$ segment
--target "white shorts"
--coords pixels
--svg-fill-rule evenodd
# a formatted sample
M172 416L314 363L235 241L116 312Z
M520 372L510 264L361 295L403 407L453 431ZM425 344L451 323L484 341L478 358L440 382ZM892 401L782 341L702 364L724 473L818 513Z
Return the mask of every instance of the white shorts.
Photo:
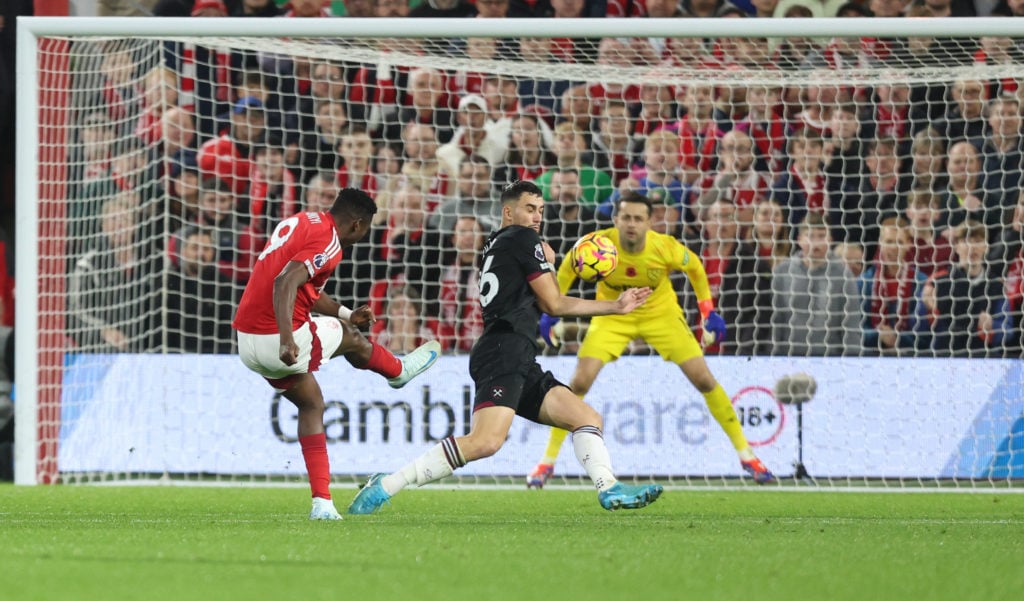
M289 376L314 372L327 362L340 346L343 338L343 329L337 317L313 316L311 323L305 323L292 334L300 352L294 365L287 365L279 359L280 339L279 334L252 334L238 331L238 343L240 360L251 370L263 376L276 388L283 390L288 388L287 383Z

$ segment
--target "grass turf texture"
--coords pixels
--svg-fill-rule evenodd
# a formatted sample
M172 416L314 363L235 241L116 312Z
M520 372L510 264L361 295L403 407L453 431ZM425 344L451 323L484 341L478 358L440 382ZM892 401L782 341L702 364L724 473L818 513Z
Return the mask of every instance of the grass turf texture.
M610 513L599 508L593 491L409 490L377 516L349 516L341 523L307 522L308 499L303 489L63 486L22 488L2 485L0 497L0 599L143 599L150 601L193 599L484 599L619 598L642 599L857 599L1020 599L1024 577L1024 494L901 494L756 491L707 492L670 490L654 505L639 511ZM336 503L343 511L356 489L335 487Z

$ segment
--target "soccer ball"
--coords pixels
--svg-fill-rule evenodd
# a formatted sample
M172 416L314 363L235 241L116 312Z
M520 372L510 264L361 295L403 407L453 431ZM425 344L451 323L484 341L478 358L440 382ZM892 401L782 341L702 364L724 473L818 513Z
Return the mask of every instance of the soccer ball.
M590 233L578 240L569 252L566 260L570 261L572 269L580 279L590 282L598 282L605 279L613 273L618 266L618 256L617 249L611 240L606 236L596 233Z

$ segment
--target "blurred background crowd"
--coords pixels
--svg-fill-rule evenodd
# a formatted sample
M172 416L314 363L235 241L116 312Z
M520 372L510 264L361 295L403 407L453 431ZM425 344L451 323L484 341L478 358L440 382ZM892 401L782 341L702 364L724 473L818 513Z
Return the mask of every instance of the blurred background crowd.
M398 354L436 336L448 352L466 352L482 331L475 256L499 219L500 186L518 179L536 180L548 200L543 235L562 256L581 234L612 224L614 202L624 191L639 190L654 201L652 227L679 239L703 259L716 302L729 324L729 337L708 353L742 354L1020 357L1022 345L1024 202L1020 193L1024 152L1018 78L975 78L967 71L926 83L906 83L896 76L874 84L848 84L830 75L852 68L936 69L1021 63L1024 50L1013 38L811 39L535 39L381 40L378 44L413 56L439 56L437 67L310 58L261 50L208 48L200 44L119 40L74 42L70 100L74 122L68 148L68 342L82 351L233 352L230 318L250 269L277 222L299 211L327 211L340 187L358 186L373 194L380 209L369 239L350 249L326 292L353 307L368 301L381 318L371 334ZM81 14L278 18L392 17L511 18L521 17L740 18L1024 16L1024 0L870 0L863 3L804 0L430 0L407 5L405 0L295 1L280 5L269 0L102 0L70 3ZM0 105L4 186L1 249L7 254L0 308L12 327L13 18L18 2L5 5ZM802 81L720 85L695 80L633 84L603 80L597 74L602 66L691 69L712 73L736 69L805 73ZM596 64L593 80L577 81L559 75L561 65ZM543 66L534 78L512 75L496 65L526 62ZM480 71L447 67L443 58L471 58ZM674 280L685 307L695 307L685 280ZM586 323L580 323L559 352L571 353Z

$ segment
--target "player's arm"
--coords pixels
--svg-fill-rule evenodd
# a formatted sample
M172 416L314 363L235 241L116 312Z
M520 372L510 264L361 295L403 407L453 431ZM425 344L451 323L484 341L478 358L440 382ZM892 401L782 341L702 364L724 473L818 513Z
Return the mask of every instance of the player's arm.
M631 288L626 290L615 301L594 300L571 297L562 294L559 289L554 278L542 274L530 280L530 285L542 311L550 315L561 317L578 317L608 315L625 315L643 304L651 293L651 288Z
M682 244L677 243L674 252L674 268L684 272L693 289L696 296L703 330L714 334L714 339L703 340L705 345L721 342L725 337L726 329L724 321L715 309L706 272L702 262L696 254Z
M322 295L313 303L312 310L323 315L337 316L339 319L347 321L354 326L362 328L371 325L376 322L375 315L368 305L361 306L354 310L340 303L326 295Z
M273 289L273 307L280 338L279 356L286 365L293 365L297 360L299 349L293 338L292 321L298 288L307 282L310 277L309 271L304 263L296 261L289 261L275 279Z

